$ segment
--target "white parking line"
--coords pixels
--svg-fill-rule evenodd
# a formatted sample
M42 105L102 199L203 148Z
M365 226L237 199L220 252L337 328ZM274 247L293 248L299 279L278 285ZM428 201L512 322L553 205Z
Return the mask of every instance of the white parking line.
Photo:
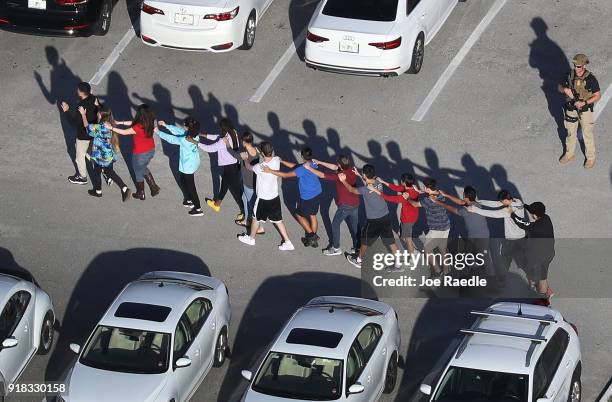
M259 103L265 95L269 89L286 65L297 51L297 48L301 46L304 41L307 28L304 29L296 38L282 56L250 99L250 102Z
M115 47L108 57L100 67L99 69L89 81L90 84L98 86L102 80L110 70L121 54L129 44L135 36L135 32L133 27L130 27L118 44Z
M601 100L596 104L594 108L594 112L593 121L597 121L597 120L605 107L612 97L612 83L605 91L602 96Z
M422 121L430 108L446 84L452 76L463 60L488 26L508 0L497 0L475 29L446 69L442 74L421 105L410 120L417 121Z

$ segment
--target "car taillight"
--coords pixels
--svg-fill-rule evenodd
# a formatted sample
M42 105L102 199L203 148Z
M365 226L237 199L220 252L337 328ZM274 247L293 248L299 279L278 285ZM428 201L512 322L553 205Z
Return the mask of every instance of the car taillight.
M62 6L77 5L83 4L88 2L88 0L56 0L57 4Z
M401 37L398 38L392 41L387 42L383 42L369 43L370 46L374 46L375 47L382 50L388 50L398 48L401 44Z
M10 22L9 20L4 18L0 18L0 24L9 24Z
M161 15L165 15L163 11L157 8L151 6L145 3L142 3L142 7L141 10L145 13L151 15L157 14Z
M63 29L66 30L77 30L84 29L90 26L88 25L90 24L79 24L81 25L76 25L64 26Z
M218 21L227 21L233 19L237 16L239 11L239 7L237 7L231 11L222 13L212 14L208 14L203 17L205 19L212 19Z
M307 40L308 40L312 42L319 43L327 41L329 41L329 39L312 33L313 32L308 31L306 36Z

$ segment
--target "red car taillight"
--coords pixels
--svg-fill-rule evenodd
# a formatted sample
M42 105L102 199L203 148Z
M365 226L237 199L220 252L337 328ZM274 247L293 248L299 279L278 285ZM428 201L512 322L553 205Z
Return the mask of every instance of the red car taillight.
M59 5L63 6L78 5L83 4L88 2L88 0L56 0L56 3Z
M384 50L396 49L397 48L401 45L401 37L400 37L392 41L386 42L369 43L370 46L373 46L379 49Z
M0 18L0 24L9 24L10 22L9 20L4 18Z
M205 19L212 19L218 21L227 21L233 19L237 16L239 11L239 7L237 7L231 11L222 13L212 14L208 14L203 17Z
M143 2L141 10L145 13L151 15L157 14L161 15L165 15L163 11L157 8L151 6Z
M308 31L306 38L310 41L312 42L319 43L327 41L329 41L329 39L312 33L313 32Z

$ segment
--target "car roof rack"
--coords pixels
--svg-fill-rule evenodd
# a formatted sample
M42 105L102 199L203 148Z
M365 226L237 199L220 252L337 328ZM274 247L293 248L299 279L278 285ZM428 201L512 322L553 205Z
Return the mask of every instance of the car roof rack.
M526 367L530 367L531 359L537 346L547 340L543 335L544 330L549 324L558 322L550 315L540 316L525 314L522 313L520 303L519 309L516 313L500 311L496 311L492 309L485 311L472 311L470 312L478 317L470 328L460 330L465 336L458 348L456 353L455 358L459 358L466 348L471 337L475 334L480 334L515 338L529 340L531 341L530 346L526 354L526 359L525 363ZM482 329L479 328L482 321L489 317L501 317L515 319L528 320L540 322L538 328L534 335L513 332Z

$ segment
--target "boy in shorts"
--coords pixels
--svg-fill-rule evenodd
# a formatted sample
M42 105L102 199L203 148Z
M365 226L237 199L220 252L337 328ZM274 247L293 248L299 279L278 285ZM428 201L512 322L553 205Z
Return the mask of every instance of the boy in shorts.
M265 172L267 168L276 170L280 168L280 158L274 155L274 151L271 143L267 142L263 142L260 147L261 154L263 155L263 161L253 166L247 163L247 169L253 170L256 176L256 199L253 213L255 217L251 221L250 235L246 233L238 236L238 240L248 245L255 245L255 238L262 223L268 220L272 222L277 228L282 238L282 243L277 247L282 251L290 251L295 249L288 236L285 225L282 220L282 211L278 188L278 181L275 175Z

